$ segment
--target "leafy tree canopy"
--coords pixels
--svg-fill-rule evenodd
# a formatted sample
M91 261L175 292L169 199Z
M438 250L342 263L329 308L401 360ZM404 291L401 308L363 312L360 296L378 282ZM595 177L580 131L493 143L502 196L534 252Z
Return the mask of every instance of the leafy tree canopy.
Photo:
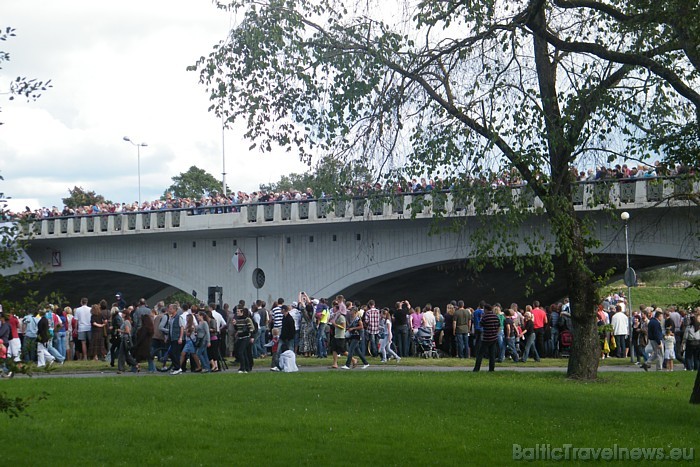
M96 194L95 191L86 191L83 187L76 186L72 189L68 189L69 195L68 197L62 199L63 204L67 207L72 208L87 206L91 206L102 203L111 203L111 201L105 199L104 196Z
M200 198L203 196L208 196L222 192L222 183L211 174L195 166L191 166L187 171L172 177L173 184L168 187L161 198L166 199L169 195L178 198Z
M334 195L342 191L346 187L358 187L374 181L371 169L360 161L349 161L345 162L328 154L317 162L314 168L302 174L294 173L282 176L278 182L260 185L261 190L275 192L295 190L304 192L310 187L315 198L325 195Z

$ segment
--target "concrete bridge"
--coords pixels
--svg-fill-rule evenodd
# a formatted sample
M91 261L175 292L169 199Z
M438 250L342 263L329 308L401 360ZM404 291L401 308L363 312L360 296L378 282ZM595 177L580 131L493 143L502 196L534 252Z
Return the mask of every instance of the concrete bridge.
M59 289L73 301L85 294L92 300L112 297L118 289L131 301L143 296L155 301L176 291L197 292L198 297L206 300L213 287L221 287L223 302L262 299L270 303L280 295L290 302L302 290L315 297L329 297L339 293L365 299L372 295L384 304L401 296L421 301L493 296L502 301L521 299L523 290L513 272L487 270L476 279L468 276L458 265L471 254L470 235L474 230L468 219L475 215L474 207L456 205L450 193L404 195L378 202L363 198L333 204L327 200L243 205L237 205L238 212L220 212L221 208L210 208L43 219L30 226L34 235L27 253L33 262L43 264L51 273L40 284L43 290ZM700 191L698 183L679 179L644 179L634 182L581 183L573 188L576 211L595 220L595 234L601 242L599 268L624 267L625 243L620 211L629 211L631 264L636 268L696 259L700 254L697 196ZM533 214L521 227L522 238L536 231L553 241L545 216ZM436 223L467 217L462 231L429 234ZM506 195L521 198L531 207L541 207L541 202L525 188L505 188ZM566 293L560 283L538 292L545 299ZM426 204L411 217L411 204L419 196ZM435 221L434 210L445 210L445 220ZM612 212L603 208L607 204L614 206Z

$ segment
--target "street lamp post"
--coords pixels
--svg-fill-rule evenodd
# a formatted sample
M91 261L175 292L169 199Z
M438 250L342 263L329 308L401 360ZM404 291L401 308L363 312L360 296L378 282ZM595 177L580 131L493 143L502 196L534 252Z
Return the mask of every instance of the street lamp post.
M136 143L126 136L124 135L123 140L137 147L137 160L138 182L138 205L139 203L138 209L141 210L141 188L140 153L140 147L145 147L148 145L144 142Z
M630 214L625 211L620 214L620 218L624 222L625 238L626 262L626 270L624 276L624 281L627 287L627 299L628 321L628 329L630 346L630 362L633 363L634 359L633 325L633 315L631 293L631 288L636 282L636 275L634 271L630 266L628 230L628 222L630 218Z

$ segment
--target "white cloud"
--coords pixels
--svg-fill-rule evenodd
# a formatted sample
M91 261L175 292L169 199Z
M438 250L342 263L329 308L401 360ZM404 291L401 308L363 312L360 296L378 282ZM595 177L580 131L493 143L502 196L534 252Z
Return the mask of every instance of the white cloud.
M212 46L225 36L233 19L207 1L164 0L105 2L90 0L66 0L59 2L32 0L3 0L3 27L12 26L18 35L1 46L12 54L0 73L0 88L6 88L7 79L19 75L52 80L53 87L35 102L28 103L21 99L1 103L0 121L5 123L0 129L0 173L4 178L1 191L14 198L35 199L43 206L59 205L67 190L76 185L95 191L115 201L134 201L138 193L136 149L121 139L124 135L149 144L141 152L142 199L157 198L169 184L170 178L195 164L221 178L222 157L220 121L207 110L209 103L204 87L197 83L197 73L185 71L199 56L208 54ZM247 151L250 143L242 140L243 130L225 132L227 184L233 189L255 190L260 182L276 181L282 174L306 170L293 154L263 154Z

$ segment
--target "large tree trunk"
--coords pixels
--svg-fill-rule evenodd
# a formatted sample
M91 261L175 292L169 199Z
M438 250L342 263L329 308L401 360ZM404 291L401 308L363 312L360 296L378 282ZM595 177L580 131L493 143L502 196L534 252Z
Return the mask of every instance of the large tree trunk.
M696 372L696 377L693 391L690 398L690 403L693 404L700 404L700 370L699 368Z
M596 316L596 308L598 301L597 285L594 279L594 273L589 269L582 224L583 220L578 218L566 194L560 197L555 197L555 204L547 208L552 218L555 233L561 254L566 262L561 271L557 271L557 277L565 278L570 296L573 340L567 373L569 378L580 380L596 380L600 354L600 349ZM563 190L568 193L567 186Z

